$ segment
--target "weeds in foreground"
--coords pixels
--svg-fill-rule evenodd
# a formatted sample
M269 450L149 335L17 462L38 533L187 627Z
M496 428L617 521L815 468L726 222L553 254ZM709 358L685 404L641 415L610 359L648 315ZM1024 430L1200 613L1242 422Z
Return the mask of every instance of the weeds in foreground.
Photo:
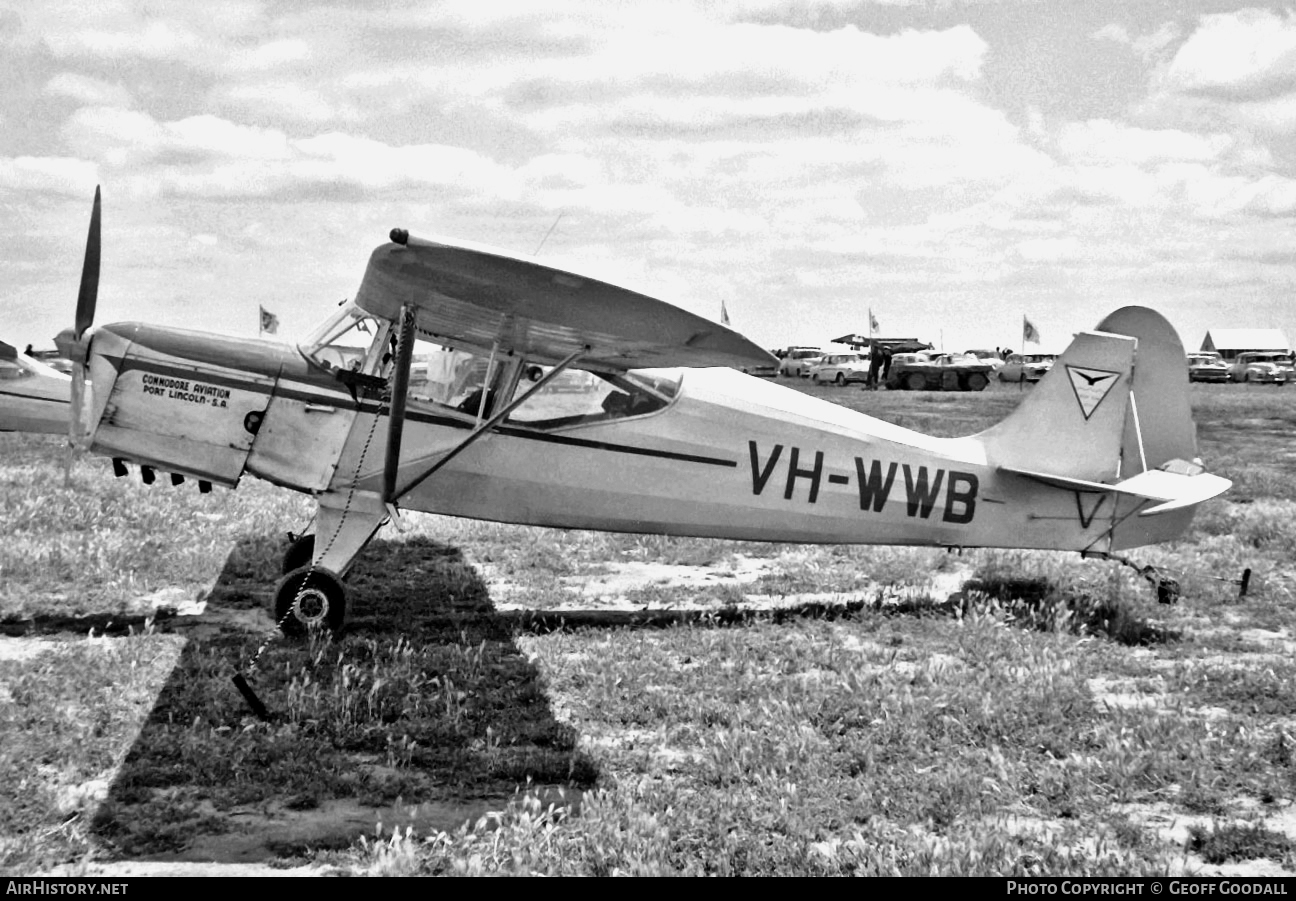
M1217 821L1209 827L1202 825L1190 825L1187 849L1199 855L1208 863L1219 864L1267 858L1290 865L1296 846L1287 836L1272 831L1258 824L1222 823Z

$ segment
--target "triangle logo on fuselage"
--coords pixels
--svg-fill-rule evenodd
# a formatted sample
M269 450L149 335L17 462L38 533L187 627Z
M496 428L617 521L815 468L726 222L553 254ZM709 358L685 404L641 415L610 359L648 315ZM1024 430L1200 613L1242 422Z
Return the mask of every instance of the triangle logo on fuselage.
M1066 369L1076 397L1085 419L1088 420L1119 380L1121 372L1094 369L1067 365Z

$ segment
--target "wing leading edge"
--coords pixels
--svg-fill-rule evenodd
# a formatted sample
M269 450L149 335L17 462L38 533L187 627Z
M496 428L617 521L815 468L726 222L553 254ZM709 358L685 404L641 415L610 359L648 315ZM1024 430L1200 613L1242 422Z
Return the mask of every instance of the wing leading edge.
M374 249L355 301L362 310L389 319L398 320L403 303L416 304L418 329L452 345L488 349L494 346L538 359L556 361L587 347L576 367L621 370L638 368L767 365L774 359L767 351L730 329L646 295L599 280L485 248L409 237L396 229L391 242Z

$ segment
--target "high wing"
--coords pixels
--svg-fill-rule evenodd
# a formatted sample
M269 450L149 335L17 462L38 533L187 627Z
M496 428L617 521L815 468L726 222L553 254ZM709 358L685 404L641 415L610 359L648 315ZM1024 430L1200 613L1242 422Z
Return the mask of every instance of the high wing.
M399 320L403 305L414 304L418 330L448 345L512 351L534 359L557 361L581 351L577 368L617 370L665 367L750 366L774 363L772 355L731 329L629 289L487 248L460 243L415 238L398 229L392 232L392 241L374 250L355 301L362 310L393 321Z

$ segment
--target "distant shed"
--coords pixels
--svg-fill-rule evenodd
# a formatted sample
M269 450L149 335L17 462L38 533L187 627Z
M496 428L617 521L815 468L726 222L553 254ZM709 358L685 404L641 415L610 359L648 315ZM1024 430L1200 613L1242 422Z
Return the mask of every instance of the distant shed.
M1225 360L1232 361L1240 353L1250 351L1287 351L1292 347L1281 329L1248 328L1250 329L1213 329L1208 331L1202 343L1201 350L1218 352Z

